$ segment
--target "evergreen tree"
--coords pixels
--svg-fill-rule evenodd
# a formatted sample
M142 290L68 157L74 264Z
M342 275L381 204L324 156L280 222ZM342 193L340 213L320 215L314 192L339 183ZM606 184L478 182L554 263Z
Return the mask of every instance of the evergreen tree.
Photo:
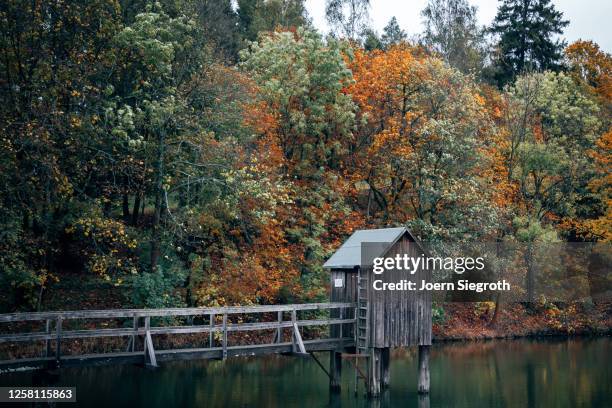
M363 46L365 50L370 51L377 49L383 49L383 46L377 32L370 28L366 28L362 35Z
M400 27L395 16L394 16L385 27L381 38L381 42L384 49L387 49L393 45L400 43L406 40L407 36L406 34Z
M304 4L304 0L238 0L238 17L240 29L244 39L250 41L255 41L259 32L266 31L272 31L278 28L287 28L303 26L309 26L309 21Z
M240 34L238 30L238 15L233 9L231 0L200 0L193 3L194 13L197 17L197 21L199 26L206 37L223 56L228 58L232 61L236 61L238 57Z
M503 0L501 5L490 29L491 32L499 36L498 50L499 54L496 63L495 78L500 86L512 81L521 72L533 70L538 71L549 70L558 71L561 67L562 53L566 43L558 39L552 39L555 34L562 34L569 21L563 19L563 13L556 10L549 0Z

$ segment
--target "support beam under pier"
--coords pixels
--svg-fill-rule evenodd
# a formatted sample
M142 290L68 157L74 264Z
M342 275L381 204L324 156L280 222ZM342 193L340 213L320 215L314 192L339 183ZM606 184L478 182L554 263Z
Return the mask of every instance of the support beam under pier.
M339 392L341 388L341 382L342 360L342 353L337 351L330 351L330 372L329 370L330 378L330 390L335 392Z
M419 369L418 380L418 394L425 394L429 393L430 389L430 370L429 366L430 348L432 346L426 345L420 345L418 348L418 365Z

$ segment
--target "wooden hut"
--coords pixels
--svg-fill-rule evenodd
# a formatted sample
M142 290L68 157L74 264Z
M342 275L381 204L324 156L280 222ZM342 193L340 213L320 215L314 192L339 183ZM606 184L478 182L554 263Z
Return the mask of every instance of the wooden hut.
M324 267L331 271L331 302L353 302L357 304L355 312L358 321L351 333L355 339L355 349L353 353L344 353L349 357L355 357L356 369L359 360L365 360L367 369L364 380L369 394L375 396L389 383L389 362L390 348L413 346L419 346L419 392L424 393L429 392L429 371L428 364L432 325L431 295L430 291L400 290L374 290L374 280L379 288L381 282L394 283L404 281L414 281L419 288L421 281L431 281L431 272L421 269L412 274L404 270L388 269L382 274L374 274L372 260L377 257L396 257L396 255L414 257L426 256L426 250L406 227L354 231L347 241L325 262Z

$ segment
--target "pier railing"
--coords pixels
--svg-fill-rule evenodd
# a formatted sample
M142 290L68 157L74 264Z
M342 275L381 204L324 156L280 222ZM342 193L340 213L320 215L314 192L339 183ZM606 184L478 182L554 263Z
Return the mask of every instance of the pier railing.
M92 310L0 314L0 343L44 341L40 357L24 359L0 361L0 368L47 364L68 365L91 360L102 362L114 360L139 361L151 366L156 366L158 358L164 360L198 358L225 358L229 356L290 352L303 354L312 351L337 349L348 346L354 339L343 336L342 326L355 324L355 318L344 318L351 315L356 305L352 303L314 303L304 304L257 306L239 306L196 308L138 309ZM102 338L124 337L128 339L125 352L62 356L62 341L72 339ZM205 347L182 349L154 350L152 338L159 335L192 334L209 333ZM237 345L229 346L227 333L263 330L275 331L273 343ZM65 328L65 322L92 319L132 319L131 327L81 329L77 330ZM329 330L330 337L303 341L300 328L310 326L337 326L337 330ZM44 323L44 330L14 333L3 333L3 323L36 322ZM331 317L321 318L312 313L313 319L298 318L298 312L314 312L325 310L335 310ZM169 325L152 325L151 318L164 318L174 323ZM291 332L291 342L283 342L283 330ZM137 338L142 338L143 350L136 350ZM247 322L238 321L237 315L248 315ZM192 324L175 325L183 317ZM266 321L255 321L265 313Z

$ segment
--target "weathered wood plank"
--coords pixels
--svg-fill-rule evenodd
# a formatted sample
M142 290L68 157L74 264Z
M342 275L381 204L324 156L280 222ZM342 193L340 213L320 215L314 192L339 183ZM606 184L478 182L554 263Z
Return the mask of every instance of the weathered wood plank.
M47 338L45 342L45 346L44 357L49 357L51 354L51 343L50 338L51 337ZM46 334L50 336L51 332L51 320L47 319L46 321L45 330Z
M277 311L277 321L279 324L279 326L277 326L276 336L275 343L281 343L282 341L282 329L280 325L281 323L282 325L283 317L283 312L279 311L278 313Z
M145 328L113 328L109 329L96 329L82 330L62 331L62 339L117 337L140 335L145 335ZM151 335L170 334L190 334L212 332L223 329L223 325L209 326L184 326L150 327ZM227 331L230 332L263 330L283 328L292 328L292 321L275 322L263 322L232 324L227 324ZM0 335L0 343L45 340L52 340L56 338L54 334L43 332L38 332L34 333L28 333L8 334ZM301 327L308 326L321 326L354 323L356 319L316 319L314 320L300 320L296 321L297 325Z
M227 357L227 346L228 336L227 319L228 315L224 313L223 318L223 325L222 332L223 336L222 341L222 348L223 346L222 357L224 361Z
M293 325L295 341L296 342L297 352L304 354L306 353L306 351L297 323L294 322Z
M211 349L214 345L214 330L215 318L215 314L211 314L209 317L209 346Z
M147 331L145 337L145 364L150 367L157 367L157 362L154 348L151 336L150 331ZM148 356L148 360L147 362L147 358Z
M91 354L76 356L62 356L62 366L67 367L75 366L135 363L142 363L143 352L122 352L116 353ZM222 347L213 348L199 348L164 350L155 350L157 362L164 361L196 359L222 359ZM292 352L292 342L283 343L233 346L227 348L228 357L269 354L288 353ZM353 339L347 338L343 339L320 339L303 341L307 352L316 351L327 351L354 346ZM55 361L53 356L48 358L38 358L0 361L0 369L16 369L21 367L36 368L42 368L49 362Z
M56 321L56 365L59 366L60 364L61 354L61 350L62 328L62 317L58 317Z
M36 321L50 319L54 320L61 316L63 320L77 319L89 319L122 318L132 317L136 314L143 317L192 316L218 314L242 314L276 312L282 311L287 312L294 310L321 310L354 307L353 303L340 302L338 303L322 303L279 305L235 306L204 308L177 308L155 309L125 309L103 310L63 311L0 314L0 323L4 322L27 321Z

